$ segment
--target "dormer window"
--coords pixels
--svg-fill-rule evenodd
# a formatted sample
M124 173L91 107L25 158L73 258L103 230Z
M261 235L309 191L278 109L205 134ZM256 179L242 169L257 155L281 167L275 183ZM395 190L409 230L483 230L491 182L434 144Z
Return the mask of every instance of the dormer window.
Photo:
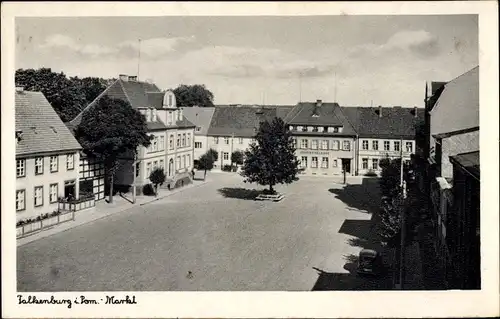
M317 127L317 131L320 132L324 132L324 127Z
M333 133L334 131L334 127L328 127L327 130L329 133Z
M297 126L297 131L302 131L303 129L303 127L301 126Z
M313 132L314 127L312 126L308 126L307 129L308 132Z
M303 126L305 127L302 127L302 131L305 132L307 132L307 127Z
M339 131L339 127L334 127L333 130L334 128L334 133L338 133Z
M294 126L289 126L289 130L292 131L294 130Z
M152 121L155 122L157 121L157 111L156 109L152 109Z
M318 127L312 127L312 132L318 132Z
M151 109L147 109L146 112L146 121L149 122L151 121Z

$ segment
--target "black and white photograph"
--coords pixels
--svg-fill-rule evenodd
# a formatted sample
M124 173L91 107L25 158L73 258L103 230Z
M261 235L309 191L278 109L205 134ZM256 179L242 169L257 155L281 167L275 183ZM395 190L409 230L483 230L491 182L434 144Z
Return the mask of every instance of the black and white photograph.
M296 292L311 294L312 300L317 292L358 293L420 292L420 304L438 292L480 292L496 287L498 298L498 273L489 282L485 276L498 269L498 244L498 228L487 229L498 221L498 205L487 211L485 199L498 202L498 70L498 61L484 58L483 40L498 40L498 28L489 36L480 36L481 15L473 12L412 14L411 10L389 14L347 14L339 7L319 14L296 14L299 2L286 14L230 14L193 14L178 8L176 14L119 14L107 11L91 14L18 15L12 18L12 41L1 44L11 46L8 80L11 86L2 86L2 95L12 95L8 107L2 98L2 141L10 140L9 155L2 144L2 238L7 227L12 235L12 280L16 307L29 307L34 316L46 306L67 311L117 305L124 314L145 299L140 292ZM347 308L363 307L365 297L356 297ZM483 91L484 72L496 75ZM485 131L483 116L491 118ZM76 291L75 297L56 297ZM12 117L5 119L7 106ZM373 303L366 307L385 308Z

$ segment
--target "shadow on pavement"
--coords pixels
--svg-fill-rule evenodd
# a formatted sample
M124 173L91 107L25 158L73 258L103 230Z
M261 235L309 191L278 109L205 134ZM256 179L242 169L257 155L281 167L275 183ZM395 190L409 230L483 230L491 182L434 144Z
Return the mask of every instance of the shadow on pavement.
M261 195L262 190L251 189L239 188L221 188L223 189L218 189L218 192L223 196L227 198L232 198L250 200L254 200L260 193Z
M373 214L375 212L380 208L380 201L379 178L364 178L361 184L348 184L341 188L340 189L334 188L329 189L329 192L336 195L336 198L348 205L351 210L355 210Z

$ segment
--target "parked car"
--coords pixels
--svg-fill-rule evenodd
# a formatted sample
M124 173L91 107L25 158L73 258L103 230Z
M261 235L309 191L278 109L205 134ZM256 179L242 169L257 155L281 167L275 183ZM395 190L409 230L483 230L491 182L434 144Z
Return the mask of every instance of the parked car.
M357 270L358 274L367 275L376 275L380 274L382 270L382 266L381 259L379 253L374 250L370 249L364 249L359 253L358 264L358 268Z

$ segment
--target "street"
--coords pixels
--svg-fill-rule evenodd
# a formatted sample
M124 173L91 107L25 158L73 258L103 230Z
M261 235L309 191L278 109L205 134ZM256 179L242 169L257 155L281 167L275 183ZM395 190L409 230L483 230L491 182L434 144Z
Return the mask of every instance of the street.
M332 178L306 177L290 185L277 187L277 191L284 193L286 197L281 202L255 201L251 199L262 187L243 183L240 176L230 173L211 173L209 183L171 196L153 203L139 207L18 247L17 254L18 291L214 291L224 290L239 291L247 290L260 291L278 290L295 291L328 290L388 289L387 279L369 280L355 275L356 256L362 248L371 246L371 212L379 206L376 179L354 179L346 186L334 183Z

